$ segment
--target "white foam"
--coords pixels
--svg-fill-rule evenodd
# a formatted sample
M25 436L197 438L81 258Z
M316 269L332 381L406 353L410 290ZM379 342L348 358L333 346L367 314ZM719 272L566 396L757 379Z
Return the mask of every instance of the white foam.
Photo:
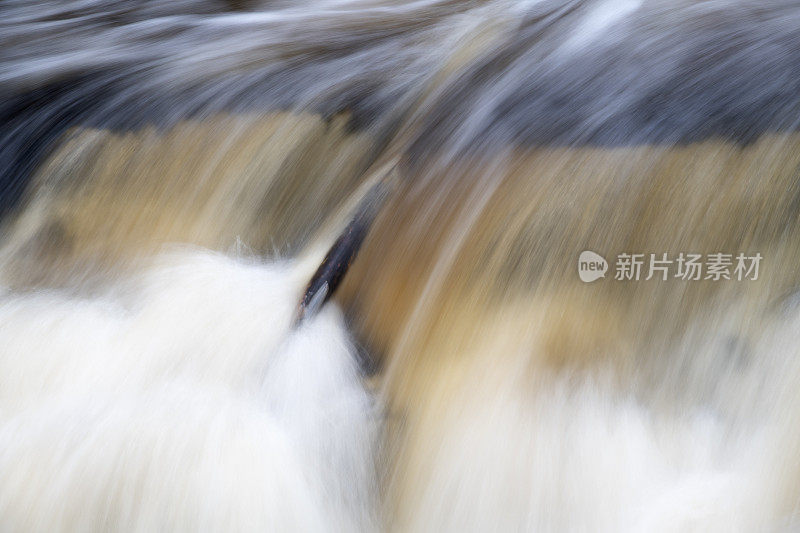
M725 427L709 416L696 416L686 421L661 418L631 399L614 399L613 395L587 386L574 393L563 387L544 386L534 395L516 398L500 392L480 395L482 401L469 404L444 432L441 440L432 441L425 478L415 484L421 492L415 500L411 530L418 531L747 531L759 517L754 498L748 499L754 485L757 448L726 441Z
M376 407L361 383L354 354L338 311L330 306L296 333L288 329L305 273L292 263L263 264L205 252L185 252L164 257L140 278L116 285L114 294L87 300L56 293L4 294L0 307L0 529L16 531L368 531L380 528ZM445 397L434 426L415 429L414 440L424 462L404 501L391 502L412 509L396 526L412 531L566 530L619 531L725 531L774 530L788 524L798 484L796 384L800 371L794 319L766 342L760 342L751 371L736 371L730 383L717 371L717 385L750 401L754 414L733 417L698 402L687 412L665 412L611 384L546 377L534 384L511 369L489 365L465 383L462 394ZM409 461L394 464L401 474L420 459ZM702 346L691 357L705 358Z
M641 7L643 0L601 0L591 7L562 45L562 51L575 51L588 45L605 35L614 24L622 20Z
M3 529L33 531L103 531L111 529L142 531L202 531L369 530L375 527L372 497L376 492L373 463L376 413L371 399L361 384L354 355L337 309L329 307L295 334L288 329L298 299L299 279L290 263L266 265L194 251L165 258L137 282L120 285L115 295L85 301L57 294L7 295L0 301L0 513Z
M679 376L663 376L665 394L648 391L634 392L630 381L545 374L533 380L526 371L515 372L495 363L503 357L483 357L491 363L474 370L442 404L431 408L437 424L423 425L412 434L408 463L413 465L413 476L401 492L408 499L399 517L406 531L624 531L703 532L798 531L797 496L800 492L800 422L797 384L800 377L800 343L796 342L800 316L794 316L754 339L747 359L726 370L708 346L692 344ZM671 381L690 381L693 363L705 377L701 391ZM680 354L664 352L657 355L680 367ZM713 373L707 373L709 360L717 360Z

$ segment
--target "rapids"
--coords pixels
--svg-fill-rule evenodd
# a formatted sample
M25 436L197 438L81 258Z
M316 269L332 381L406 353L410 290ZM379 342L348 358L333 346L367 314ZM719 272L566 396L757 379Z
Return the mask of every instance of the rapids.
M795 531L800 490L800 307L800 6L790 0L174 0L7 0L0 3L0 531ZM334 241L364 243L351 265L333 298L296 327L293 323L309 282ZM686 255L731 255L728 276L653 275L656 257L675 270ZM605 277L581 282L578 260L588 250L609 264ZM762 258L757 276L736 279L737 255ZM643 254L642 276L620 276L620 257ZM351 220L357 238L340 239Z

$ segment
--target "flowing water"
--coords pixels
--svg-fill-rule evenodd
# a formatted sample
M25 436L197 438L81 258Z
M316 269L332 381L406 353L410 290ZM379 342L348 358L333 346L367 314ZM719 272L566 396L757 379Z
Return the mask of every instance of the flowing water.
M286 0L117 0L5 0L0 8L0 531L788 531L800 528L800 338L800 179L800 6L785 0ZM332 302L298 326L292 325L305 288L320 261L389 164L393 182L356 259ZM676 276L680 254L699 254L709 262L718 253L731 254L727 280L705 270L697 280ZM609 261L605 276L588 283L578 275L579 257L588 249ZM622 254L644 254L640 278L616 280ZM761 258L758 274L737 278L737 255ZM648 268L665 254L670 263L667 279Z

